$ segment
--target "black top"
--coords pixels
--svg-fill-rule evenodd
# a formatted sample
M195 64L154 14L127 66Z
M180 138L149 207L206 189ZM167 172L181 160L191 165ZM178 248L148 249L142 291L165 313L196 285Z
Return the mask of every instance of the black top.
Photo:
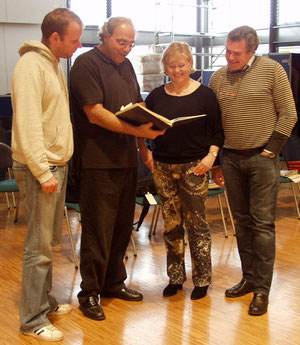
M83 106L90 104L103 104L104 108L114 113L120 110L120 106L143 101L140 94L140 90L133 67L128 59L118 65L105 55L96 47L77 58L70 72L71 106L74 126L75 150L75 155L80 157L81 168L101 169L137 167L137 160L136 137L124 134L112 132L97 125L91 124L83 110Z
M164 89L164 85L154 89L148 96L146 100L146 104L148 108L170 119L181 116L185 116L203 114L207 115L191 122L173 127L167 130L165 134L156 138L153 144L153 156L155 160L167 163L185 163L204 158L208 153L210 145L215 145L221 148L223 144L224 138L222 127L220 109L216 97L211 89L201 84L194 92L188 95L179 97L167 94Z

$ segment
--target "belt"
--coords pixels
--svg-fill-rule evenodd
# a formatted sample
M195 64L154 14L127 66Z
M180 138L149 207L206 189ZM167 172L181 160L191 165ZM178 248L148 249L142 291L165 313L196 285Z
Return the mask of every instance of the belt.
M224 152L230 152L242 155L249 156L261 153L264 149L264 146L261 146L261 147L249 149L241 150L232 149L224 148L223 149Z

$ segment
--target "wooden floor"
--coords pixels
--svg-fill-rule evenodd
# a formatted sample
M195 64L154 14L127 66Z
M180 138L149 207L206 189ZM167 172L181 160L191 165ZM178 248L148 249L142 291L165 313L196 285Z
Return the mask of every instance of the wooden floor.
M241 277L239 259L236 247L236 241L228 221L229 237L225 239L216 198L211 198L207 201L208 217L212 233L213 282L208 291L208 295L203 300L191 301L190 296L193 286L191 279L191 269L188 248L186 254L186 261L188 280L184 285L184 289L175 296L167 299L162 298L162 290L168 283L165 260L165 250L162 235L162 221L158 225L157 234L149 240L148 231L151 215L147 216L146 222L139 232L134 232L138 256L133 258L131 246L128 251L129 257L126 264L128 274L127 285L142 292L144 296L144 302L128 302L115 299L102 299L101 303L106 315L106 321L95 321L85 318L78 309L77 294L79 290L80 274L73 266L71 249L65 225L61 246L55 248L54 257L53 293L61 303L71 303L73 310L70 314L51 318L51 322L65 333L65 339L56 344L77 345L111 344L116 345L176 345L180 344L221 345L296 345L300 343L300 222L297 218L289 185L283 185L279 194L277 220L277 254L270 300L269 312L262 317L249 316L247 312L252 294L233 300L224 297L224 290L239 281ZM18 307L20 299L20 285L23 242L26 229L22 212L17 223L13 224L13 212L7 210L5 199L0 197L0 345L39 344L37 340L20 334ZM76 214L70 215L77 253L79 252L80 234L78 220ZM137 207L136 218L140 211Z

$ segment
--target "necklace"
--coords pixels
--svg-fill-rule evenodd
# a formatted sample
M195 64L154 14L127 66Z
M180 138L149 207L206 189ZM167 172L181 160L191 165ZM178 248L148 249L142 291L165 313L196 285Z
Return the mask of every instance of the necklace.
M172 82L169 83L167 89L167 93L177 96L183 96L188 95L194 91L198 86L199 85L195 85L195 84L190 78L187 83L183 86L181 87L175 88L175 84Z

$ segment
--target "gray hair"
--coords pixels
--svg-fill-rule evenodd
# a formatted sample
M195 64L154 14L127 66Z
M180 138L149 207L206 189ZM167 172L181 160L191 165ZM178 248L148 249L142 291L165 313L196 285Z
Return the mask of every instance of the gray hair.
M98 34L99 38L100 41L104 42L104 37L106 36L108 37L113 35L115 29L120 25L125 23L130 25L134 28L132 21L129 18L125 17L112 17L106 22L105 22Z
M246 41L247 48L247 52L248 54L251 50L252 51L254 52L257 48L260 42L256 31L252 28L248 26L241 26L234 29L228 33L227 37L226 42L229 40L234 42L243 40L244 38Z

